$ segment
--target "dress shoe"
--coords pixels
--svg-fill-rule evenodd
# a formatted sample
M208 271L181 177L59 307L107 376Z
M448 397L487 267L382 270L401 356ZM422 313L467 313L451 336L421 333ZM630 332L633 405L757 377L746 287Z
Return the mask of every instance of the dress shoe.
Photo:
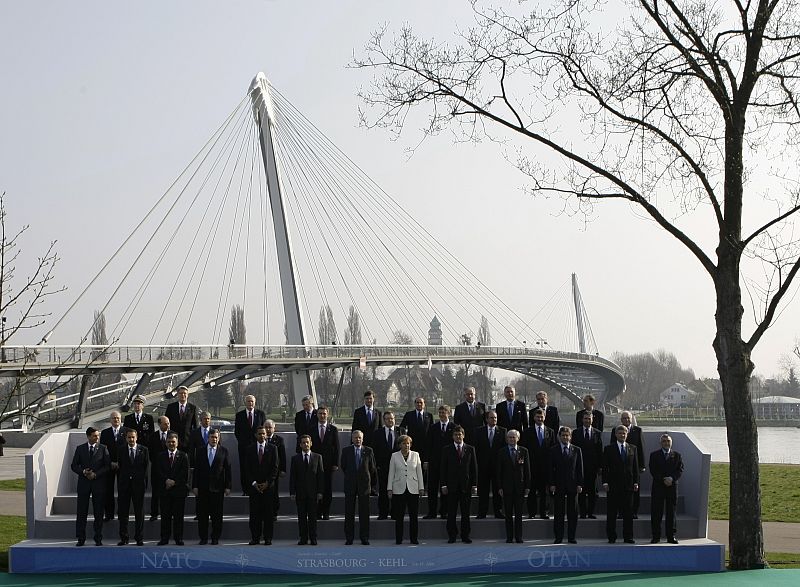
M329 514L325 514L322 516L322 520L330 520L330 516Z
M562 539L555 539L553 543L556 544L560 544L562 543Z
M660 542L660 539L658 538L652 538L650 541L651 544L656 544Z
M111 521L114 519L114 515L113 514L111 515L106 514L104 518L104 521Z
M635 544L635 540L631 539L626 539L625 538L624 543L629 544Z
M248 545L259 545L260 543L261 542L257 539L253 539L248 542Z
M182 540L176 540L175 543L176 546L184 546L184 541Z
M519 538L514 541L518 544L522 544L524 542L523 539Z
M444 519L443 520L447 518L447 514L443 513L442 512L439 516L440 519Z
M79 547L84 546L85 542L85 539L78 539L76 543L76 547Z
M272 519L273 519L273 522L277 521L278 517L276 514Z
M462 542L466 544L470 544L473 542L471 538L467 537L463 538L462 537Z
M437 517L434 515L429 514L424 516L423 515L423 519L434 519ZM378 519L380 519L379 517Z
M102 540L95 540L95 545L98 546L103 546Z
M503 515L502 511L498 511L494 513L494 517L496 518L503 519L504 517L504 513Z
M579 515L580 519L586 519L587 516L585 515L580 515L580 517Z
M456 542L456 538L454 537L452 537L448 539L448 543L451 544L455 543Z
M207 545L208 543L207 539L201 539L198 543L198 545Z
M535 518L535 514L530 514L526 517L528 517L528 519L532 519Z
M362 539L361 542L361 544L367 546L365 545L370 545L370 544L369 540L365 539Z
M219 540L215 538L213 539L211 539L211 545L217 545L219 544Z
M409 542L414 545L418 545L419 543L420 542L416 539L413 539Z
M638 514L633 514L632 517L634 519L638 519Z
M577 544L577 540L573 539L569 539L568 542L568 543L573 544Z
M596 516L592 514L588 514L587 517L587 518L592 519L597 519L597 517Z
M264 543L267 547L268 546L272 545L272 540L270 539L265 539Z
M353 540L346 540L345 545L349 545L348 546L353 544Z
M298 541L297 545L303 546L308 544L309 543L305 540L302 540L302 539Z
M118 542L117 546L123 546L128 544L130 540L126 539L122 539Z
M310 545L312 545L316 546L318 543L317 544L317 539L311 539L310 541Z
M137 540L136 543L137 546L143 546L143 540Z
M485 519L486 517L486 515L484 514L480 514L476 516L476 519Z
M667 541L670 544L677 544L679 543L678 540L673 537L674 538L668 538Z
M384 520L388 519L388 516L386 515L379 515L377 518L377 520Z
M608 543L610 544L614 544L616 543L616 539L608 539Z
M402 540L397 540L396 538L396 544L402 544Z
M513 539L509 538L507 538L506 541L506 543L513 543Z
M159 546L163 546L168 544L168 540L164 539L162 539L156 544Z
M159 517L158 515L151 515L149 519L151 521L157 521Z
M540 516L540 519L546 520L550 519L548 515L546 514L544 514Z

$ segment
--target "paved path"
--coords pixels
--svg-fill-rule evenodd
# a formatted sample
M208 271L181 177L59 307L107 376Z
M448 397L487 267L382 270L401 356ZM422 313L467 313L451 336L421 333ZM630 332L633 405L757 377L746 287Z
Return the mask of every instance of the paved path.
M24 468L24 455L30 450L26 448L12 448L4 447L4 456L0 457L0 480L16 479L25 477Z

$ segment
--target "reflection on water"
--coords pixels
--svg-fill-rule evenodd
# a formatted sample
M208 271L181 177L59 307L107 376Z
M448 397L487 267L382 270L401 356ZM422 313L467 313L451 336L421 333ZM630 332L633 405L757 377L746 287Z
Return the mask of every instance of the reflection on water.
M800 451L796 450L800 443L800 428L794 427L760 427L759 432L759 459L760 463L800 464ZM729 462L729 455L725 427L702 427L682 426L673 429L691 434L698 442L702 448L710 452L713 462ZM643 430L659 432L664 428L644 426ZM653 446L652 450L658 448Z

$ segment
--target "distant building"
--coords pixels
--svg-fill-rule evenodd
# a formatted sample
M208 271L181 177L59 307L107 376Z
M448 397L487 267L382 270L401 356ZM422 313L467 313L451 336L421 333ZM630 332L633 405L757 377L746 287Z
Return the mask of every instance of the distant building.
M767 396L752 401L756 419L795 419L800 418L800 399L794 397L784 396Z
M430 328L428 334L428 345L436 345L441 346L443 343L442 336L441 323L435 315L430 323Z
M662 406L677 407L686 407L693 403L697 393L689 389L684 385L680 383L676 383L660 393L660 403Z

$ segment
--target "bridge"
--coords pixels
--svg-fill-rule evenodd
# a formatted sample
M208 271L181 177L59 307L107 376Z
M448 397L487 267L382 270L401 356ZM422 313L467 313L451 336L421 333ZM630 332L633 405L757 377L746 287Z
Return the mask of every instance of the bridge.
M296 406L302 396L315 394L312 372L323 370L360 370L389 366L427 366L457 364L516 372L548 384L578 405L583 394L595 393L601 405L625 391L621 369L599 355L574 274L565 291L566 306L542 308L533 318L523 318L373 181L259 73L241 101L36 346L2 344L0 376L54 382L81 378L80 389L51 398L21 399L7 415L25 415L30 424L49 412L62 414L59 421L46 420L45 427L76 426L96 415L87 408L93 398L108 397L123 406L137 393L157 398L181 384L195 391L271 376L283 376L289 381ZM69 328L85 331L78 344L50 343L68 335ZM245 323L259 325L261 345L247 342ZM108 385L88 375L125 374L133 377ZM306 327L314 319L309 307L320 306L318 331ZM335 316L348 323L343 336L337 333ZM95 311L88 330L79 318ZM231 322L225 337L225 317L231 305ZM113 321L110 335L105 331L106 315ZM551 322L558 315L566 316L560 326ZM126 340L149 341L145 344L124 344ZM542 325L533 325L540 313Z

